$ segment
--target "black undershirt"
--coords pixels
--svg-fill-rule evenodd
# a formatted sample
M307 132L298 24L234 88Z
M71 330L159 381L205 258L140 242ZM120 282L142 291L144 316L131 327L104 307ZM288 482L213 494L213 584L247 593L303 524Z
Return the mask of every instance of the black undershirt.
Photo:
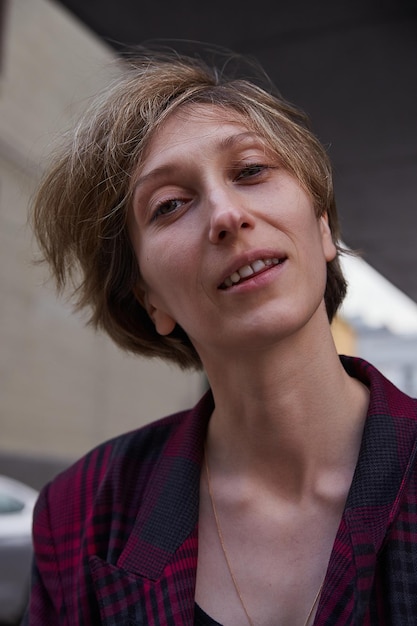
M194 622L194 626L223 626L215 621L208 615L196 604L195 605Z

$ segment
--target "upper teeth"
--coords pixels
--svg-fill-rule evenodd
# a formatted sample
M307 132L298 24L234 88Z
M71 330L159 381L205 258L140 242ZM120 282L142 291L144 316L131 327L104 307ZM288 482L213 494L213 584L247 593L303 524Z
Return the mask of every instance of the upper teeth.
M225 287L229 287L241 281L241 280L261 271L263 269L272 265L276 265L280 262L278 258L269 258L265 259L258 259L251 263L243 266L233 273L233 274L226 278L223 284Z

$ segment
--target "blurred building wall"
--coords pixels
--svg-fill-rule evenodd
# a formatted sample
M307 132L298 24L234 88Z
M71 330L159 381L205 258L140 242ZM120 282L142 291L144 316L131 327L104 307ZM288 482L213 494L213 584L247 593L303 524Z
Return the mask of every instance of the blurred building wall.
M331 325L333 337L336 347L338 353L341 354L355 356L357 355L357 339L354 330L347 320L338 314L334 319Z
M101 441L154 419L195 403L202 391L202 377L196 374L183 373L164 364L125 355L106 338L85 327L83 318L72 313L69 303L57 298L51 285L45 282L45 269L32 265L35 248L27 222L28 206L57 134L69 127L73 118L88 103L88 99L118 72L113 53L80 24L56 5L46 0L14 0L9 4L3 31L3 54L0 81L0 442L0 473L23 463L28 467L28 459L45 465L56 459L58 464L77 457Z

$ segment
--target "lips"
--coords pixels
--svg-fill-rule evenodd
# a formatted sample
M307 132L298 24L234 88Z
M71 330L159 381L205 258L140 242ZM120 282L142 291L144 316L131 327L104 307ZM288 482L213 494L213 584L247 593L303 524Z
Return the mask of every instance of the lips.
M218 287L221 289L226 289L242 282L253 276L261 273L273 266L276 266L284 262L285 258L271 257L273 258L264 258L255 260L249 264L246 264L236 270L224 280L222 284Z

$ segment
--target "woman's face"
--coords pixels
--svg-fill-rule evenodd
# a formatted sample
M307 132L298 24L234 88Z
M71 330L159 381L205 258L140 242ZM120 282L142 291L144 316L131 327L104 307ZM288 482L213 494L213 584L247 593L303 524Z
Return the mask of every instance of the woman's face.
M306 326L314 315L321 315L327 321L323 299L326 280L326 262L334 258L336 252L325 216L317 220L310 197L270 151L261 137L250 130L244 120L234 112L207 105L187 105L173 113L153 136L144 164L137 173L130 226L130 234L142 275L147 309L159 333L168 335L178 323L187 333L203 360L230 350L259 349Z

